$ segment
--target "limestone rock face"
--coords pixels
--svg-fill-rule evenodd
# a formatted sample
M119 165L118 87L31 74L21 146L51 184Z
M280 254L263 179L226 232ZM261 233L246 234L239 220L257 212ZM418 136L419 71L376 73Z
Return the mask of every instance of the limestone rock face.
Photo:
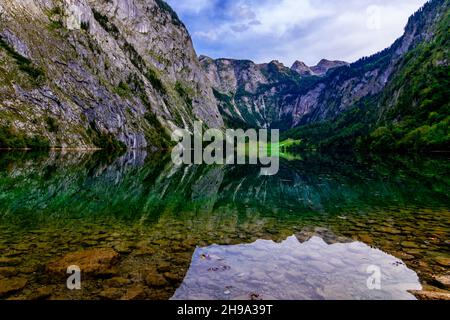
M112 1L82 0L19 0L0 2L0 125L31 135L43 136L50 141L51 146L62 147L94 147L100 135L113 137L130 148L150 147L160 145L159 137L175 127L191 128L194 120L203 120L208 127L223 127L223 121L218 110L212 90L201 68L189 34L183 24L169 6L162 0L116 0ZM48 126L57 119L57 126Z
M447 8L443 0L435 0L417 12L409 21L402 36L390 47L370 57L363 58L351 64L341 61L332 61L323 59L315 66L311 67L297 60L290 69L276 61L258 65L250 61L223 59L214 60L206 57L200 57L201 64L214 88L223 117L230 126L270 127L285 130L308 124L334 120L345 112L365 99L382 93L391 79L401 67L403 59L407 53L421 43L432 40L435 26ZM390 106L380 106L380 114ZM436 63L445 64L445 60Z
M342 61L330 61L323 58L316 66L309 67L305 63L300 61L296 61L290 69L296 72L302 76L312 76L314 75L319 76L323 76L329 71L336 68L349 65L349 63Z
M214 60L205 56L200 56L200 62L206 75L213 87L223 92L232 92L238 90L238 88L242 87L251 92L255 92L259 85L266 84L268 83L268 79L263 73L262 66L249 61L228 59L222 59Z
M291 69L296 72L302 76L310 76L314 74L314 73L309 66L307 66L304 62L298 61L297 61L292 65Z
M316 66L311 67L311 72L312 70L313 75L324 75L330 70L340 67L349 65L349 63L342 61L331 61L326 59L322 59Z

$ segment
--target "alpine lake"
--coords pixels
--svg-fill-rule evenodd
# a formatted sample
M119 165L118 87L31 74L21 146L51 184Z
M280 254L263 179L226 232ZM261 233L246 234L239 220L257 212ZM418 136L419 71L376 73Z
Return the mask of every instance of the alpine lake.
M345 299L411 299L449 296L450 258L450 162L446 154L427 157L368 157L328 155L313 153L286 156L281 160L279 174L263 177L259 166L173 165L170 154L133 151L120 154L89 151L53 151L42 153L3 150L0 154L0 299L122 299L126 300L141 299L161 300L172 299ZM74 265L81 269L81 290L69 290L67 268Z

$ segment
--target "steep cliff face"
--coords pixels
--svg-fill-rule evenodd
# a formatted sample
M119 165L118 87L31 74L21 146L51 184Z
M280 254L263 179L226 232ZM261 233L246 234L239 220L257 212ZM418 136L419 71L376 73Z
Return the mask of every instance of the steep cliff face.
M221 110L227 122L235 125L244 123L249 126L278 128L285 130L296 127L335 119L351 108L369 98L381 94L392 77L398 71L398 67L405 55L419 45L432 39L436 24L448 8L448 2L444 0L433 0L422 9L408 22L404 35L390 47L381 52L370 57L364 58L350 65L344 62L323 60L316 66L310 67L298 60L290 69L274 62L263 65L256 65L248 61L237 61L221 59L216 61L206 58L201 59L202 66L212 81Z
M189 129L195 119L202 119L209 127L223 127L223 120L217 108L213 93L201 68L187 30L169 6L161 0L21 0L9 1L1 0L0 6L0 127L6 140L16 144L29 145L29 141L37 140L55 147L115 147L125 145L132 148L151 147L165 147L169 142L168 131L176 126Z
M264 64L256 64L252 61L244 60L221 59L215 60L208 57L202 56L200 62L209 80L213 87L220 109L225 121L228 126L251 127L258 127L265 128L274 126L280 119L280 113L283 107L283 102L288 92L297 93L300 88L299 84L302 78L298 72L288 68L278 61L274 61Z
M256 64L251 61L243 60L221 59L214 60L208 57L200 56L200 62L210 82L215 90L222 114L228 125L235 126L262 127L266 128L271 127L283 129L288 129L298 124L294 120L297 105L307 111L319 97L319 92L324 86L319 84L316 89L312 85L319 83L328 73L337 68L350 65L348 63L340 61L321 60L318 65L310 67L297 60L290 69L278 61L274 61L264 64Z

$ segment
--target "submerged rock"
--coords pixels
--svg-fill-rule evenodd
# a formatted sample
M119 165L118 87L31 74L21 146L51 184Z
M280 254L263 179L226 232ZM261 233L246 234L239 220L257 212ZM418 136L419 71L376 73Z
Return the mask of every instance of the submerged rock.
M127 254L131 252L132 250L131 246L129 245L121 244L117 244L119 245L114 246L114 248L118 253L123 254Z
M142 248L133 252L133 255L136 257L142 257L151 256L155 254L156 252L157 251L152 248L151 248L145 247L147 248Z
M81 270L82 274L87 275L109 275L112 273L111 269L115 263L117 263L120 255L115 251L111 249L93 249L91 250L87 250L70 253L59 259L48 264L47 271L54 274L64 274L65 276L68 267L74 265L78 266Z
M446 257L437 257L435 260L437 264L438 264L445 267L450 267L450 258Z
M0 297L4 297L10 294L12 294L23 289L26 285L27 283L27 279L19 277L14 277L16 278L0 279Z
M404 261L413 260L415 257L414 256L401 251L393 253L393 255L400 259Z
M120 298L123 294L123 292L121 289L115 288L108 288L99 293L100 298L110 300L116 300Z
M19 264L21 260L18 258L4 257L0 257L0 266L14 266Z
M166 272L165 274L164 272L164 276L169 282L174 283L180 282L182 280L181 277L180 277L175 274L170 272Z
M399 230L391 227L380 227L382 228L377 229L381 232L389 234L397 235L403 233Z
M422 300L450 300L450 293L433 291L410 291L411 293L419 299Z
M130 280L123 278L119 277L115 277L106 281L105 282L106 285L110 287L121 287L126 285L130 283Z
M0 276L9 277L17 275L18 273L17 269L13 267L0 267Z
M450 289L450 275L442 275L434 278L435 281L442 287L447 288L445 289Z
M410 241L409 241L403 241L401 244L402 247L410 249L415 249L420 247L415 243Z
M157 266L157 268L158 272L165 273L165 272L169 272L171 269L171 265L169 263L163 262L161 263Z
M40 300L49 298L53 293L55 289L54 287L50 286L45 286L47 287L43 287L39 288L33 292L29 298L32 300Z
M151 287L163 287L167 285L168 285L168 283L166 279L160 274L153 273L149 273L144 276L144 281L146 284L147 285Z
M146 295L145 289L143 287L139 286L137 287L131 288L127 290L127 291L121 298L121 300L141 300L145 299Z

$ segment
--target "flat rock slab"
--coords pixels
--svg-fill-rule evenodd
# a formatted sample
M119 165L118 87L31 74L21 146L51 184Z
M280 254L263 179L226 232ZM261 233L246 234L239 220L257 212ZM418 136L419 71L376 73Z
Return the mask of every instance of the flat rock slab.
M47 265L47 271L54 274L66 274L67 268L70 266L78 266L81 270L82 274L87 275L99 275L111 273L111 267L118 262L119 254L114 250L106 248L86 250L70 253L59 259L52 262Z
M439 283L439 285L447 289L450 289L450 275L441 275L443 276L439 276L435 277L435 281Z
M19 264L21 260L17 258L4 257L0 257L0 266L14 266Z
M18 277L6 279L0 279L0 297L4 297L10 294L12 294L22 289L26 286L27 282L27 279Z

